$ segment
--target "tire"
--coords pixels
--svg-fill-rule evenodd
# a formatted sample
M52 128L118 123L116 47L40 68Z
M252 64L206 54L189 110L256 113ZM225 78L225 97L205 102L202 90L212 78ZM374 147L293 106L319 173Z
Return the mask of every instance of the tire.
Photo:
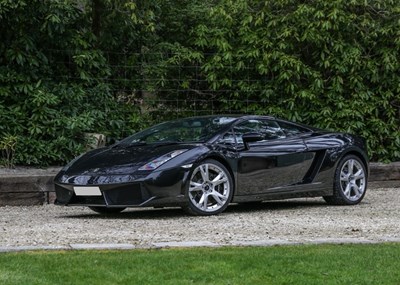
M120 208L111 208L103 207L89 206L89 208L95 212L102 214L116 214L121 212L127 208L122 207Z
M197 165L196 165L191 174L189 184L186 191L187 203L183 208L190 215L204 216L215 215L224 211L228 206L232 198L234 190L233 181L230 173L224 165L217 161L209 159L204 161Z
M343 158L338 165L335 172L333 191L333 196L323 196L324 200L329 204L334 205L354 205L360 203L364 197L366 192L367 186L367 174L366 167L359 157L353 155L348 155Z

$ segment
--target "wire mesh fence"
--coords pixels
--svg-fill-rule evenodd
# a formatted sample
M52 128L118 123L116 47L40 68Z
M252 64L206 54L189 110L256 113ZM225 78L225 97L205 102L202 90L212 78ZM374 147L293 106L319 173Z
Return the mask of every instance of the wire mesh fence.
M108 70L101 74L93 72L87 80L97 83L106 84L108 89L117 100L137 106L141 113L151 116L152 122L189 116L198 116L223 113L227 114L250 113L255 109L259 112L267 105L266 101L260 100L258 94L263 91L263 86L267 78L254 78L253 74L256 73L255 67L251 65L243 66L239 75L234 73L234 68L229 64L221 64L220 68L224 74L223 78L210 78L202 65L196 62L172 63L170 59L181 55L169 53L134 53L110 52L100 54L107 63ZM59 66L65 66L64 72L51 75L61 81L76 82L82 80L82 75L77 72L79 57L85 56L85 52L62 50L50 50L49 57ZM209 57L217 55L212 53L203 55ZM85 61L86 65L91 64Z

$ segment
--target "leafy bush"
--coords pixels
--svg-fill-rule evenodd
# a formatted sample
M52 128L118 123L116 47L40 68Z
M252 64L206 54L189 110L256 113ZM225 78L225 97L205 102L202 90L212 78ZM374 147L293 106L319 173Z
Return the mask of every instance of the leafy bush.
M0 18L2 22L0 32L5 40L0 43L0 137L9 134L18 136L14 159L15 163L29 165L43 165L64 163L85 150L84 132L95 132L102 133L111 138L117 138L127 135L138 125L136 120L128 118L138 116L139 108L120 100L113 89L112 78L116 75L104 53L99 47L100 42L89 28L88 14L91 10L89 6L82 9L73 1L5 1L0 1Z
M111 139L123 137L151 123L178 117L216 113L243 113L266 114L301 122L323 128L360 134L367 139L372 160L387 161L400 160L400 10L397 0L336 0L332 1L268 0L220 0L163 1L93 0L72 1L58 0L46 1L0 0L0 35L0 139L10 135L18 138L13 158L15 163L33 165L62 164L85 149L85 132L102 133Z
M198 23L189 30L189 36L168 47L172 55L163 62L165 68L158 70L159 78L176 78L181 66L200 66L200 72L187 72L179 76L179 82L170 81L169 89L180 88L195 96L200 82L207 83L199 89L205 100L212 98L208 93L217 95L218 109L230 112L266 114L301 122L323 128L360 134L367 139L371 158L378 161L400 160L400 148L400 12L398 1L387 0L383 1L340 0L330 1L319 0L315 1L283 0L252 1L244 0L235 1L223 0L212 6L206 6L198 11Z
M14 166L14 162L15 150L18 139L16 136L10 135L8 134L1 138L0 139L0 154L1 152L0 161L0 165L3 165L8 168L13 168Z

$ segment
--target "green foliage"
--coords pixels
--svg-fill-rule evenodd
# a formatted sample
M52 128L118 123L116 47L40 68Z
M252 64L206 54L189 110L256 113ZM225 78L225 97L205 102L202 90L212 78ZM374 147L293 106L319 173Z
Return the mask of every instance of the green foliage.
M0 138L0 150L1 154L0 161L0 165L3 165L8 168L13 168L14 166L14 162L15 150L18 139L17 137L9 134L7 134L2 138Z
M121 138L151 123L175 117L216 113L244 113L267 114L329 129L359 134L367 139L371 158L380 161L400 160L400 10L398 0L336 0L332 1L268 0L220 0L163 1L95 0L54 0L50 1L0 0L0 130L0 138L10 135L18 137L14 158L16 164L62 164L85 149L85 132L102 133L112 139Z
M381 1L347 0L323 1L273 0L269 1L247 0L234 1L223 0L214 5L197 5L197 22L189 31L189 36L167 47L173 55L164 61L164 68L159 70L159 78L176 78L179 66L200 66L201 72L185 72L179 82L181 88L192 94L199 82L204 82L199 90L209 90L218 95L218 109L230 112L268 114L325 128L359 134L367 139L372 160L400 160L400 15L399 2L390 0ZM202 91L205 100L210 97Z
M6 134L18 135L18 141L13 158L17 164L36 165L57 164L64 163L83 151L85 147L84 132L104 133L108 138L117 138L129 134L135 127L136 121L125 119L129 116L138 116L139 108L120 99L121 94L116 94L113 79L118 76L118 70L113 70L109 60L100 46L106 44L109 50L121 47L120 38L109 38L107 32L116 27L107 27L107 18L102 21L105 38L100 35L96 36L90 28L91 2L79 1L80 2L58 0L47 2L37 0L31 1L12 1L0 0L0 33L5 40L0 42L0 138ZM128 14L124 20L131 18Z

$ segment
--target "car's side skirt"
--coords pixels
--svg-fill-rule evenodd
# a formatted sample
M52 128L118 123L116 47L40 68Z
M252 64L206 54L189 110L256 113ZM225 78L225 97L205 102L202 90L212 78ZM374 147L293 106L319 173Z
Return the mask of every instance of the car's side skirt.
M282 188L276 188L272 189L267 193L262 193L250 195L234 196L232 202L242 202L259 201L268 200L287 199L291 198L312 197L328 196L332 195L333 189L324 183L313 183L311 184L302 184L289 186Z

